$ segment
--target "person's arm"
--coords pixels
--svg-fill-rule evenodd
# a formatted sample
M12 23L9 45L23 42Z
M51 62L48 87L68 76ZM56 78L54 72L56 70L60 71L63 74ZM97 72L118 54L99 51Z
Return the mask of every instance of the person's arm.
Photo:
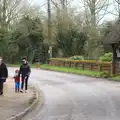
M6 65L4 66L5 72L5 78L8 78L8 70Z
M21 64L19 71L18 76L19 78L22 72L22 65Z
M31 68L29 64L29 73L31 73Z
M29 64L28 66L28 74L29 76L31 72L31 68Z

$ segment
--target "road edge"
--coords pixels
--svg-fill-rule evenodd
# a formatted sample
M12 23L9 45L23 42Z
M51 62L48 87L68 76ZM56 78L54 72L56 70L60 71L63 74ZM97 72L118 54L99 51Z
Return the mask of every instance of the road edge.
M34 91L33 96L30 100L33 99L35 99L29 107L28 107L22 112L18 114L13 117L12 117L9 119L7 120L20 120L25 117L28 113L32 112L33 109L37 106L40 101L40 91L38 91L33 85L33 91L34 89L33 93Z

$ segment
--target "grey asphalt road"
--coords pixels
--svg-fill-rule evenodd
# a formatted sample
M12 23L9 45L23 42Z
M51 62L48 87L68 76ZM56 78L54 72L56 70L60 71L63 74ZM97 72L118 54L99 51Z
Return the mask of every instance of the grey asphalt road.
M120 83L114 82L109 81L101 79L91 78L83 76L72 75L70 74L60 73L48 71L33 69L32 72L30 79L30 84L33 84L40 88L44 94L45 99L43 108L36 113L37 114L32 114L32 117L25 119L28 120L120 120ZM10 74L11 75L12 74L14 70L13 68L9 68Z

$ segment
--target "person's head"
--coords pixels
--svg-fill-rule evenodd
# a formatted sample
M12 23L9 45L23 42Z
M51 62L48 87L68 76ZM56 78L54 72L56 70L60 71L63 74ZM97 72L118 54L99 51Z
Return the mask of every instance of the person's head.
M0 65L2 63L3 59L4 58L0 57Z
M22 59L23 64L26 64L27 62L27 57L25 55Z
M16 68L15 73L18 73L19 71L19 69L17 69Z

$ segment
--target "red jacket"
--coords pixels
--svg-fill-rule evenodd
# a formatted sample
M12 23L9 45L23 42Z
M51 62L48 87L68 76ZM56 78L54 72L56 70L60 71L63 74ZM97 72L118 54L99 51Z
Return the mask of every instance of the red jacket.
M16 82L20 82L20 77L16 76L18 77L14 77L15 81Z

